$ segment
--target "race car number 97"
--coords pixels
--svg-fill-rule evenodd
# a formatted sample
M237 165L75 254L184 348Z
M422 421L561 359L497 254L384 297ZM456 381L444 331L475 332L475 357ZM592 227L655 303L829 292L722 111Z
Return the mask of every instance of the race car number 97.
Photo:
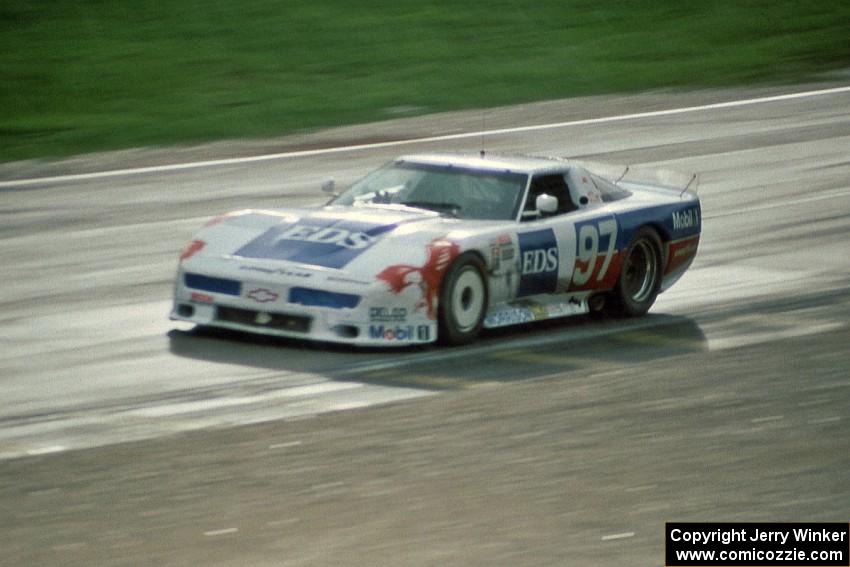
M604 259L595 280L602 281L610 265L615 250L618 230L616 219L610 218L597 222L593 222L581 225L578 229L577 240L577 260L572 280L575 285L580 286L587 284L593 274L600 251L600 238L604 243Z

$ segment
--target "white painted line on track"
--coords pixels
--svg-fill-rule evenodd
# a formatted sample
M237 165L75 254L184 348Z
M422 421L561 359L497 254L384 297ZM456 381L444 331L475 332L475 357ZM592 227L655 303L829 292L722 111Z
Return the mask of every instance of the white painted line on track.
M816 425L831 423L835 423L841 421L841 417L837 416L822 418L808 421L809 424Z
M72 551L80 549L88 545L84 542L72 542L74 543L63 544L52 546L53 551L61 552Z
M66 447L58 445L42 447L28 450L27 449L26 454L30 456L35 456L46 455L65 451Z
M751 419L751 423L755 424L772 422L784 420L784 415L779 415L777 416L768 416L759 418L755 418Z
M299 441L294 441L281 443L273 444L268 447L269 450L274 450L284 448L289 448L296 447L302 445L302 441L298 440Z
M850 187L844 187L825 192L798 198L786 200L782 200L772 203L751 206L731 211L721 212L703 215L703 219L708 220L750 213L803 204L816 201L834 199L850 195Z
M215 530L204 532L204 536L210 537L214 537L223 535L227 535L239 532L238 528L232 527L234 528L227 528Z
M431 392L409 388L395 388L352 382L322 382L277 390L254 396L223 397L206 400L169 403L138 408L108 407L65 417L47 414L43 419L18 423L10 422L0 429L0 461L41 454L157 438L177 433L224 426L245 425L281 420L290 422L314 418L319 414L353 408L361 408L435 395ZM297 446L295 440L270 449L283 449Z
M310 489L312 491L321 493L328 492L334 489L340 488L346 485L345 483L340 481L325 483L312 486Z
M608 541L622 539L630 538L635 536L635 532L626 532L622 533L614 534L604 536L600 539L603 541Z
M791 328L783 330L769 331L741 335L735 334L719 338L707 338L709 351L716 351L732 349L801 337L825 333L843 329L846 325L835 322L807 326L799 328Z
M520 350L526 348L540 347L564 341L567 337L561 333L545 336L536 336L513 339L507 341L497 341L487 344L476 344L448 352L443 349L437 349L413 354L408 357L347 365L346 370L354 375L365 373L398 368L411 364L426 365L431 362L444 361L456 359L475 359L505 350ZM618 322L617 327L611 324L595 326L584 329L570 329L569 338L570 342L601 337L616 333L639 330L659 326L659 322L654 319L645 318L622 322Z
M656 484L650 484L648 485L644 485L627 488L626 487L625 492L640 492L654 490L659 486Z
M152 173L159 173L229 165L238 165L250 163L384 148L441 141L445 141L556 129L676 115L704 111L718 110L838 94L850 93L850 86L825 89L708 104L662 110L534 125L452 134L448 134L409 139L308 150L285 152L261 155L144 167L36 178L4 181L0 181L0 188L21 187L43 184L89 180L104 178Z
M154 406L131 410L126 414L138 417L154 418L199 412L208 412L213 410L262 403L285 398L308 397L354 389L363 388L365 384L353 382L333 382L327 381L314 384L290 387L254 396L231 397L184 402Z

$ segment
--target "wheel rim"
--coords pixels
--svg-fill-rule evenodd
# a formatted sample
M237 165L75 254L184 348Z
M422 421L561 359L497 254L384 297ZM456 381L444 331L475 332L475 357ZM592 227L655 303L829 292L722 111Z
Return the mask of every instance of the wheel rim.
M466 332L476 327L480 320L484 302L484 284L476 269L468 266L459 276L452 290L451 297L452 312L456 323L457 329L462 332Z
M627 259L624 268L624 287L628 296L636 303L642 302L652 295L657 273L657 253L654 246L648 241L642 239L636 243Z

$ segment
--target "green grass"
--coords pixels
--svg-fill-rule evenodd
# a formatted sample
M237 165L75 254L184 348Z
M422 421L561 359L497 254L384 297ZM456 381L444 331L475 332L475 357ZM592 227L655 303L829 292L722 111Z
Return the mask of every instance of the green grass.
M710 0L694 3L675 0L494 0L471 2L420 0L254 0L189 0L116 2L112 0L0 0L0 161L138 146L192 143L214 139L269 136L390 117L388 109L413 106L423 112L482 107L581 95L675 87L700 87L802 80L817 72L850 66L850 3L845 0L770 1Z

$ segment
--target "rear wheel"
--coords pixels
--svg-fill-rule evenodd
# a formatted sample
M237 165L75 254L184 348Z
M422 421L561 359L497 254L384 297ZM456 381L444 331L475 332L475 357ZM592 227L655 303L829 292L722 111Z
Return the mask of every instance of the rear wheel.
M607 310L618 316L633 317L644 315L654 303L660 289L662 272L662 243L656 232L649 228L643 228L638 231L625 251L620 274L609 301L606 305Z
M481 330L488 303L488 295L484 265L476 255L466 254L460 256L450 267L443 280L439 302L438 320L439 324L439 341L444 344L459 345L468 343L475 339Z

